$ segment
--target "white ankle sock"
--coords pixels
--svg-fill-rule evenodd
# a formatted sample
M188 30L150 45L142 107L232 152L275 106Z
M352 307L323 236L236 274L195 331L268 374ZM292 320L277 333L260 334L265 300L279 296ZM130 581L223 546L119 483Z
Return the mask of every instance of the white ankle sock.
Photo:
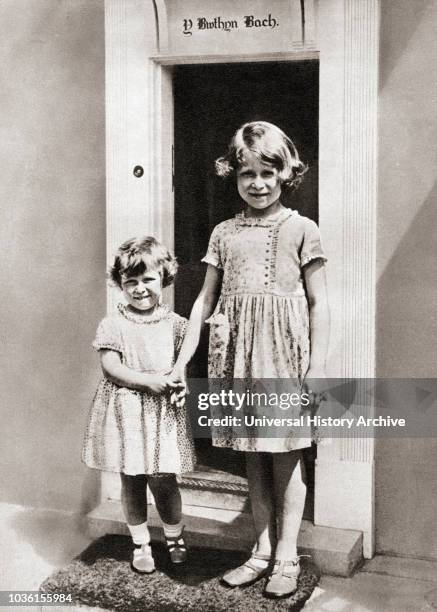
M292 561L299 558L298 554L296 549L290 549L283 553L283 554L276 552L275 559L277 561Z
M148 529L147 522L137 525L132 525L126 524L132 537L134 544L139 545L144 545L150 543L150 533Z
M184 525L183 524L183 520L178 523L173 525L167 524L163 522L163 527L164 533L167 538L174 538L180 535L182 531Z
M258 567L261 569L263 569L267 567L269 563L269 560L265 560L252 557L251 559L251 563L257 567Z

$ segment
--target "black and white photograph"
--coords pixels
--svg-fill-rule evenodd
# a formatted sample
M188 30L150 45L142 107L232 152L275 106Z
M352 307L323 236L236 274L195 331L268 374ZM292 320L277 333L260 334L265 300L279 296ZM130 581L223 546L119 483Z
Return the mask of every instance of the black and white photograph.
M255 611L356 612L431 612L437 609L437 189L437 0L1 0L0 9L2 73L0 139L4 300L2 304L2 416L0 526L0 610L119 612L240 612Z

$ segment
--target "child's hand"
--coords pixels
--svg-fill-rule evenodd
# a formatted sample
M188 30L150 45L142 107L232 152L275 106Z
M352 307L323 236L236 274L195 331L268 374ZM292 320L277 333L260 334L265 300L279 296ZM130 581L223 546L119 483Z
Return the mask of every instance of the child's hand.
M185 377L185 373L174 369L170 374L167 380L167 385L171 392L170 400L172 404L179 408L184 406L185 402L185 397L188 392Z
M186 386L181 386L176 388L172 388L170 398L171 404L175 405L177 409L178 408L182 408L185 404L186 388Z
M177 380L179 381L173 380L168 381L168 387L171 393L170 398L171 404L175 405L178 408L182 408L185 404L185 397L187 393L187 387L185 381Z
M154 394L159 394L164 393L167 389L167 383L168 379L166 375L156 374L147 375L147 379L146 386L148 391Z
M326 383L326 374L324 369L312 368L308 369L302 388L302 391L306 393L310 396L310 400L311 412L315 413L317 411L321 401L325 399Z

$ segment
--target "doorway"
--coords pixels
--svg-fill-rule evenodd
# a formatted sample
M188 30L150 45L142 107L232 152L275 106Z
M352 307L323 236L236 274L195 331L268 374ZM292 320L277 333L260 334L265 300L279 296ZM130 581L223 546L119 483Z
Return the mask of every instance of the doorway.
M173 101L173 72L176 66L200 64L207 66L236 62L257 63L298 62L311 59L319 61L319 218L324 246L329 258L327 272L332 318L328 375L335 377L373 377L375 364L375 336L374 332L376 269L377 118L380 5L377 0L305 2L305 22L316 26L305 40L295 36L300 23L292 23L287 34L287 50L278 54L260 41L258 53L249 52L242 41L237 53L225 46L198 51L195 44L187 54L175 48L170 55L164 44L173 36L164 13L159 21L155 8L166 3L133 2L129 0L109 0L105 5L106 141L107 145L106 186L107 245L108 263L121 241L135 235L141 228L161 238L165 244L174 247L174 193L172 187ZM374 551L374 450L372 441L353 437L346 446L340 438L318 448L316 475L314 523L318 525L362 532L364 556L370 559ZM101 481L101 506L108 500L120 501L119 480L104 472ZM115 313L118 301L116 289L108 288L108 313ZM134 171L138 165L146 170L140 178ZM302 157L311 163L310 157L302 149ZM167 299L172 302L173 296L169 288Z
M318 222L318 126L319 104L319 64L317 60L306 61L193 65L175 66L173 74L174 126L174 178L175 250L180 266L174 289L175 310L187 318L203 282L206 267L200 261L206 252L212 229L220 222L233 216L242 209L242 203L232 181L224 181L214 174L214 160L224 154L235 130L246 121L262 120L274 123L291 136L302 158L310 167L299 190L282 198L285 205ZM196 440L196 450L203 470L219 470L238 476L244 476L244 463L241 453L212 447L209 439ZM189 377L207 377L207 329L190 366ZM304 452L309 482L307 501L306 518L312 518L315 447Z

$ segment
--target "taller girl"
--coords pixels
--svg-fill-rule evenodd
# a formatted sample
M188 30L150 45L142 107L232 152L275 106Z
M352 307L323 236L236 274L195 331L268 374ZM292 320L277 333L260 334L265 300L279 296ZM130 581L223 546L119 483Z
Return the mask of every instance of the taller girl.
M234 135L226 155L216 161L217 174L224 177L235 176L239 194L246 205L245 211L215 227L212 233L207 253L203 260L208 266L203 287L193 307L186 336L173 373L173 381L183 378L184 369L196 349L203 324L210 317L209 377L226 379L295 378L302 384L305 378L324 378L329 329L329 316L324 265L326 258L322 249L318 227L314 222L283 206L280 199L283 188L297 188L307 169L300 159L293 143L276 125L258 121L245 124ZM297 538L302 518L306 492L305 477L301 449L310 445L310 438L297 437L291 430L288 436L240 438L230 429L212 442L217 446L225 446L245 452L249 490L256 535L256 542L251 557L244 565L225 574L222 580L230 586L242 586L253 582L270 572L265 593L274 597L285 596L295 591L300 568L297 552Z

